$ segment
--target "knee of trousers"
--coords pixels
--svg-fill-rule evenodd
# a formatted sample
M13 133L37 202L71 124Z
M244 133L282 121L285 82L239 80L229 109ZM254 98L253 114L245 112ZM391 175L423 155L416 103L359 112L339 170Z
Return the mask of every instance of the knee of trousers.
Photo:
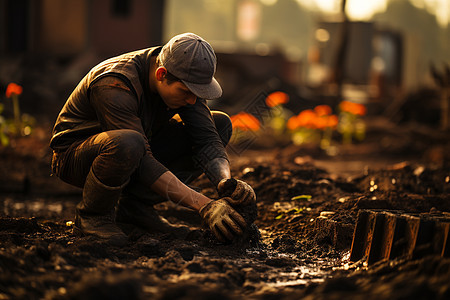
M222 141L225 147L227 145L232 135L232 125L230 117L225 113L220 111L212 111L212 116L214 120L217 130Z
M141 158L145 155L146 149L146 142L144 136L138 132L133 130L124 129L118 130L111 131L111 137L105 146L104 150L103 155L108 156L115 161L119 168L126 169L135 169L140 162Z

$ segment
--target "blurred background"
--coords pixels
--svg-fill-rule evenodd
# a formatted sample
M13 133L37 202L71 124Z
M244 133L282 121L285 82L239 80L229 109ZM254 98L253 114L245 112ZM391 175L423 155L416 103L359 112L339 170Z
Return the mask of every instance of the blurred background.
M437 126L442 115L442 104L450 83L450 0L189 0L0 0L0 101L5 103L3 114L8 115L8 107L4 93L8 84L14 82L22 86L21 103L22 111L31 113L38 119L53 122L70 93L89 69L106 58L123 53L165 43L174 35L184 32L195 32L211 43L218 57L217 78L225 91L220 101L211 101L210 106L234 114L244 110L259 97L278 91L286 93L291 101L285 105L294 113L323 104L335 108L341 100L348 100L364 104L368 115L382 115L397 122L414 121Z

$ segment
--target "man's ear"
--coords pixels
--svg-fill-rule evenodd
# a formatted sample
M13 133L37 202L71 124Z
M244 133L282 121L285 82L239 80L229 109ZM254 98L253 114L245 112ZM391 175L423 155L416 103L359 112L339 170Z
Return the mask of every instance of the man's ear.
M164 67L161 66L157 68L155 73L156 77L157 80L159 81L163 81L164 78L167 73L167 69Z

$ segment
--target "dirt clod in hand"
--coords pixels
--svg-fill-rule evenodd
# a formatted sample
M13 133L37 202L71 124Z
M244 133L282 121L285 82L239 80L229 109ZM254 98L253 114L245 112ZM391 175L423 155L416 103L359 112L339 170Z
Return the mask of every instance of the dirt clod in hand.
M237 184L237 180L233 178L231 178L219 183L219 188L221 192L220 195L222 197L231 197L231 196L233 192L236 188Z

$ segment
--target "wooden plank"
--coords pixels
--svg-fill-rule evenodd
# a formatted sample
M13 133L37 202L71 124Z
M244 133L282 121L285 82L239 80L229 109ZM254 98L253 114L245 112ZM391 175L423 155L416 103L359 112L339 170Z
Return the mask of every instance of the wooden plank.
M360 260L364 257L367 235L368 235L369 221L369 216L371 215L370 211L366 210L359 210L357 220L354 231L352 244L350 257L350 261L354 261L355 262Z
M382 251L383 243L385 232L385 215L382 213L374 213L375 221L373 226L372 237L370 248L368 252L367 259L367 264L372 264L380 260Z

